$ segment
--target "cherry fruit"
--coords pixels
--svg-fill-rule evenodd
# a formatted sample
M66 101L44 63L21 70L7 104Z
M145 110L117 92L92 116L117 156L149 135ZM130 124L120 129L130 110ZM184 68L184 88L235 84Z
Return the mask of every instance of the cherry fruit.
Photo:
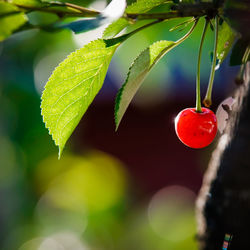
M208 146L212 142L216 135L217 131L217 119L215 114L211 110L206 108L202 108L202 112L197 112L195 108L188 108L183 110L179 113L175 119L175 130L178 137L185 145L194 148L202 148Z

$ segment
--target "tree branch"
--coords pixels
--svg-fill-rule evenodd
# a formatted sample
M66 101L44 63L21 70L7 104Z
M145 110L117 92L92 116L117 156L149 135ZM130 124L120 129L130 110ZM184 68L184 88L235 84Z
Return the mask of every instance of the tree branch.
M208 16L212 18L213 17L218 13L218 8L215 7L213 3L209 3L189 4L183 4L179 3L181 4L175 5L172 7L172 11L164 13L141 13L143 14L137 13L126 13L125 16L132 19L142 20L149 19L168 19L182 17L199 17L207 15Z
M125 18L141 20L158 19L162 20L175 18L182 17L199 17L207 15L212 17L215 16L218 10L213 3L186 4L179 3L181 4L175 5L172 7L172 11L168 12L160 13L125 13L124 16ZM14 4L18 7L23 9L27 11L38 11L52 13L63 16L72 17L95 17L101 13L96 10L90 9L77 5L69 3L52 2L48 5L45 5L40 7L34 6L27 6L19 4ZM59 7L67 7L65 10L57 8Z
M69 3L53 2L52 2L48 4L40 7L36 6L27 6L19 4L16 4L14 5L26 11L39 11L43 12L52 13L62 16L73 17L95 17L100 14L100 12L96 10L90 9L84 7ZM62 7L66 7L64 10L59 8Z
M233 239L229 250L235 250L244 249L249 245L250 203L250 163L249 159L250 153L250 99L250 63L247 64L244 76L244 83L236 90L235 97L236 102L233 106L233 110L230 114L230 118L227 124L226 130L219 140L218 144L212 155L208 168L205 174L204 179L197 202L198 236L201 250L213 250L222 248L223 240L226 233L233 234Z

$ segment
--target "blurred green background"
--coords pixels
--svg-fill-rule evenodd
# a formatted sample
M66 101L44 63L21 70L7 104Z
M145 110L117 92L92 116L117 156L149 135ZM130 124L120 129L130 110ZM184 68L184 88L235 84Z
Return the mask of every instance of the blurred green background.
M68 142L61 160L57 160L57 149L42 121L40 110L40 98L44 85L55 66L74 50L95 37L97 31L74 35L69 31L58 32L54 34L36 30L18 33L0 44L0 249L5 250L98 250L164 250L185 250L196 249L194 203L210 154L216 143L203 150L194 150L187 148L179 142L174 133L173 122L177 113L183 108L195 105L195 86L196 60L203 20L190 38L162 59L146 80L127 112L118 131L114 133L113 111L115 94L125 79L128 68L133 60L146 46L160 39L175 40L181 37L187 30L169 32L170 27L179 22L175 20L159 24L135 35L119 48L112 61L103 88ZM229 68L227 59L216 73L213 110L234 88L233 80L239 68ZM202 91L203 97L206 90L211 64L210 55L213 45L213 34L210 30L206 39L202 60ZM50 14L35 13L30 16L34 23L38 20L48 22L56 17ZM79 0L72 2L101 9L107 5L105 1L92 2Z

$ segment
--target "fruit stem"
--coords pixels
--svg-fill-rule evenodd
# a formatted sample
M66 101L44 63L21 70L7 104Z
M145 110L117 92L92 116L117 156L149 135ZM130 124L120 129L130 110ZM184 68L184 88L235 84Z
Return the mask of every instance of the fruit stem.
M207 17L205 20L205 24L203 29L203 33L202 33L200 45L198 55L197 73L196 78L196 112L202 113L201 105L200 88L200 67L201 59L202 49L206 33L209 22L209 20Z
M218 35L218 16L215 16L215 39L214 43L213 58L210 74L209 82L205 98L204 97L203 103L206 107L210 107L212 104L212 92L214 80L216 64L217 57L217 53Z

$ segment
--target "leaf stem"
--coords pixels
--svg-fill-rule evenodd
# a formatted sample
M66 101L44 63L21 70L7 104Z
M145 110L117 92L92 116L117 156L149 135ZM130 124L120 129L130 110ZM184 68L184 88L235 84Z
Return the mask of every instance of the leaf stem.
M153 25L164 21L165 20L158 19L160 20L158 20L148 23L147 24L136 29L125 35L128 37L126 38L130 37L136 33L144 29Z
M157 58L155 61L158 61L164 54L165 56L165 53L171 49L175 48L177 46L183 42L190 36L197 24L199 19L196 19L194 23L188 32L182 37L178 40L173 43L172 46L167 46ZM154 65L153 63L150 67L150 70Z
M76 10L78 10L83 13L87 13L91 15L99 15L100 13L99 11L92 9L83 7L75 4L69 3L65 2L67 3L64 3L64 5L70 8L72 8Z
M189 37L189 36L193 31L197 24L199 20L200 19L195 19L194 23L188 32L181 38L175 42L176 45L175 46L179 45L181 43Z
M126 40L133 35L142 30L153 25L164 21L165 20L155 20L157 21L150 22L145 25L138 28L128 33L115 38L107 39L105 39L106 44L109 46L111 46L115 44L124 42Z
M195 17L191 17L193 18L187 20L183 22L178 24L170 29L168 30L171 32L176 30L179 29L179 31L183 30L187 25L194 22L196 18Z
M201 105L200 88L200 67L201 59L202 49L206 33L209 22L208 18L205 19L205 24L203 29L203 33L202 33L200 45L198 55L197 71L196 78L196 112L202 113Z
M152 22L151 22L134 30L127 34L125 34L121 36L114 38L105 40L105 41L109 47L119 42L120 43L126 40L133 35L138 32L146 28L158 23L165 21L166 20L157 20ZM194 22L194 23L190 29L183 37L178 40L174 42L173 47L175 47L181 43L186 39L189 37L189 36L193 31L197 24L199 19L196 19Z
M100 14L100 12L96 10L90 9L84 7L69 3L54 2L50 2L52 3L45 4L42 6L28 6L20 4L15 4L15 6L16 6L23 9L27 11L38 11L52 13L62 16L75 17L95 17ZM64 10L62 9L57 9L52 7L64 7L68 8Z
M206 107L210 107L212 104L212 92L214 80L215 72L217 58L217 54L218 36L218 16L216 16L215 19L215 39L214 43L213 58L210 75L209 82L205 98L204 97L203 103Z

